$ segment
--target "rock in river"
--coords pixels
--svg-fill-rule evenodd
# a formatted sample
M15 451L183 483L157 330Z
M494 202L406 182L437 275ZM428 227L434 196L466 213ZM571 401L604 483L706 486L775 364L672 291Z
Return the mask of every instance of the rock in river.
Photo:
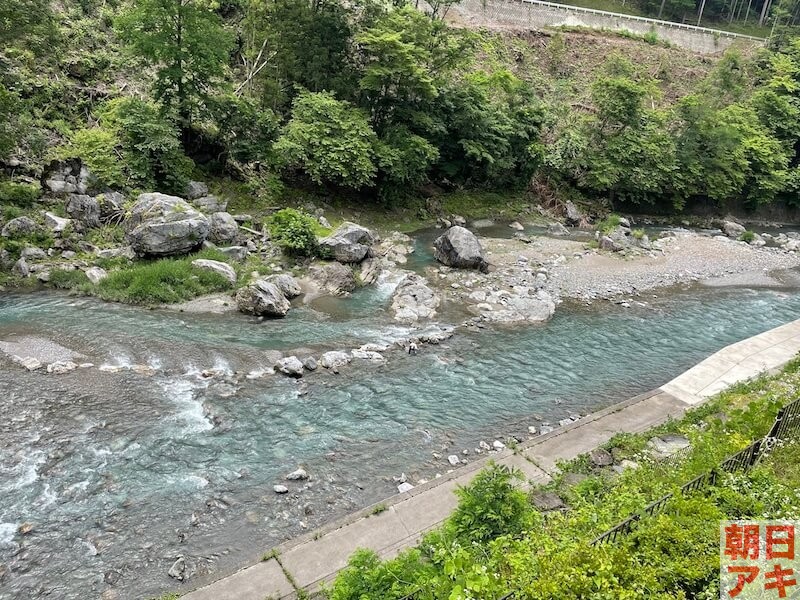
M330 351L323 354L320 359L319 363L323 368L330 369L334 369L347 364L351 362L352 358L349 353L341 351Z
M303 376L304 366L302 362L295 356L288 356L277 361L275 368L282 373L289 376L298 378Z
M283 274L272 275L266 278L266 280L273 284L289 299L294 298L302 294L302 289L297 279L288 274L282 273Z
M371 231L361 226L351 222L344 222L329 236L320 240L319 244L322 250L329 253L336 261L344 263L357 263L366 258L375 239Z
M273 317L284 317L290 309L290 303L276 286L264 279L259 279L240 289L236 295L237 304L239 311L249 314L262 315Z
M135 252L140 255L162 256L183 254L202 244L209 232L209 222L206 217L181 198L158 193L141 194L131 210L128 222L128 239Z
M286 479L289 480L295 481L302 480L306 480L310 478L306 470L301 467L286 475Z
M426 279L416 274L410 273L398 284L393 295L391 307L395 320L405 322L412 322L424 319L429 319L436 315L436 310L440 303L440 298L427 284Z
M324 292L336 296L345 296L354 290L356 286L355 276L353 270L348 266L335 262L324 264L315 264L309 267L308 272L308 278L313 286Z
M448 266L458 268L471 268L478 269L484 272L488 271L488 265L483 255L483 250L476 236L466 228L459 226L454 226L434 241L434 256L440 262Z
M745 227L736 222L730 221L725 221L722 226L722 230L724 231L725 235L731 238L738 239L746 231Z

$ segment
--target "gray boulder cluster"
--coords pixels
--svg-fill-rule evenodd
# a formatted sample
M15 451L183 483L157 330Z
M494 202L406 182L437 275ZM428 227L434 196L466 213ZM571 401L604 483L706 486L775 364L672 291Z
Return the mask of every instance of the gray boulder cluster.
M483 255L483 250L479 241L473 233L464 227L456 225L451 227L441 236L434 241L434 257L444 265L455 268L470 269L477 269L483 272L488 272L488 264Z
M93 264L89 254L104 259L114 258L161 257L182 255L201 247L227 246L218 249L235 260L244 260L249 252L245 242L236 219L225 211L226 203L208 194L208 186L199 182L190 182L185 191L186 199L159 193L145 193L129 204L122 194L109 190L98 192L98 184L87 168L78 161L57 161L48 166L42 179L46 203L63 203L63 214L55 209L42 211L41 219L24 216L9 220L0 227L0 236L12 239L36 238L53 239L50 248L25 247L15 263L6 250L0 250L0 265L23 277L35 276L42 281L49 281L51 269L82 270L93 284L107 277L105 270ZM124 243L116 248L98 248L88 241L86 234L105 225L121 225L124 232ZM195 267L219 273L233 283L237 280L235 270L224 262L200 259L192 262ZM214 209L209 215L204 212L203 208Z
M287 314L291 306L289 299L299 296L302 292L300 285L294 277L284 274L280 274L257 279L239 290L236 295L236 302L239 311L248 314L267 317L282 317Z
M319 245L323 252L338 262L343 263L359 263L371 255L371 246L377 239L370 230L351 222L344 222L329 236L320 240Z
M131 209L129 217L126 221L128 241L138 256L168 256L184 254L200 246L206 239L210 230L209 219L183 199L159 193L142 193Z
M608 251L617 252L639 249L649 251L652 247L648 236L640 231L639 235L635 235L631 228L631 224L628 218L621 218L618 225L610 231L603 232L599 231L596 232L596 238L600 249Z

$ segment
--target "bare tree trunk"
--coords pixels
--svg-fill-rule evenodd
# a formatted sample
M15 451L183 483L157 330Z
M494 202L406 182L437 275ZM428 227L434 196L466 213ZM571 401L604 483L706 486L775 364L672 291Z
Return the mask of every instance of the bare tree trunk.
M701 4L697 21L697 26L700 26L706 2L706 0L701 0Z
M768 11L771 5L771 0L764 0L764 2L758 23L759 26L763 26L766 20L768 13Z
M745 25L746 24L749 17L750 9L751 11L752 0L748 0L748 3L744 21Z
M658 14L658 19L661 19L663 11L665 6L666 0L662 0ZM624 7L624 2L623 5Z

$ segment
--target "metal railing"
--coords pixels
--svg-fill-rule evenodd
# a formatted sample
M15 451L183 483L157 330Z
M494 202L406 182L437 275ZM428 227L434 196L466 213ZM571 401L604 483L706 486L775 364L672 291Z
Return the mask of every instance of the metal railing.
M717 483L720 472L731 473L748 470L773 449L778 441L794 436L800 429L800 399L797 399L779 410L775 421L768 434L763 438L755 441L745 448L723 460L717 468L699 475L681 487L679 492L683 494L699 490ZM590 544L594 546L613 543L620 537L629 534L644 517L651 517L663 512L674 495L670 493L649 504L639 513L634 514L594 539ZM420 600L425 590L417 589L400 600ZM498 600L513 600L517 597L518 591L511 591Z
M670 21L612 12L569 5L550 2L543 0L510 0L514 2L519 1L525 4L537 5L554 8L569 12L597 15L607 17L627 19L649 24L673 28L689 30L713 35L723 37L743 38L763 43L767 41L766 39L728 31L709 28Z
M731 473L748 470L773 449L778 441L795 435L800 429L800 399L797 399L779 410L774 423L768 434L763 438L755 441L745 448L727 458L721 462L718 468L702 474L682 486L680 493L687 493L699 490L705 487L716 483L720 472ZM634 514L599 536L592 541L591 545L600 545L614 542L619 536L629 534L644 515L655 516L664 510L674 495L670 493L650 504L639 513Z

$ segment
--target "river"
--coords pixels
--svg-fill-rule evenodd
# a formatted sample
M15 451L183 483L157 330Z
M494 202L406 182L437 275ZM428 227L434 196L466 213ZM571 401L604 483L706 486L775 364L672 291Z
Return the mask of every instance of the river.
M583 414L658 386L725 345L799 318L800 296L795 290L692 287L645 294L629 308L604 303L589 307L565 303L548 323L462 332L439 346L424 346L417 356L391 352L385 365L356 360L338 375L326 371L307 375L301 383L278 375L249 380L244 374L265 367L267 350L300 350L300 354L400 339L409 329L391 323L385 308L391 289L362 289L348 299L293 309L286 319L261 322L240 314L207 315L145 309L50 293L0 295L0 340L44 337L82 354L80 361L96 365L59 376L0 364L0 598L112 598L149 598L181 586L166 574L177 556L188 556L198 577L209 571L224 572L254 560L275 544L396 492L392 476L405 472L412 483L447 471L449 464L431 453L453 454L469 448L471 460L479 440L503 439L512 434L525 438L535 416L553 423L575 412ZM284 475L301 465L312 475L308 482L285 482ZM271 488L284 482L290 493L278 496ZM219 375L205 379L199 373L215 368ZM29 534L17 532L23 522L33 525Z

